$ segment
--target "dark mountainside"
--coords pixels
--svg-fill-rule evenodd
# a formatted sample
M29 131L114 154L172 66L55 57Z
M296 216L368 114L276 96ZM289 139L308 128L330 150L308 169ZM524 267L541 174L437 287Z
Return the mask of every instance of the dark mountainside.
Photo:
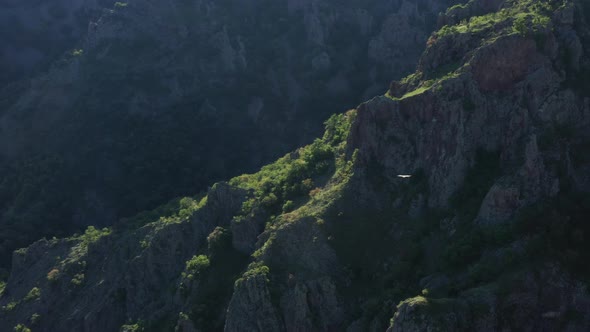
M392 83L386 94L374 98L345 113L333 115L326 122L323 136L255 172L213 185L205 194L187 197L125 220L110 228L90 227L82 234L62 239L44 239L14 253L11 273L0 301L0 331L39 331L487 331L590 331L590 222L590 3L582 0L473 0L450 8L439 19L413 74Z
M212 183L256 169L322 134L322 123L332 114L385 91L391 79L399 79L413 70L431 32L436 27L437 15L452 1L426 0L321 1L309 0L183 0L77 1L73 0L47 1L19 0L0 3L1 63L0 95L0 267L8 265L12 252L42 237L68 236L89 226L111 226L121 219L163 204L174 198L206 191Z
M50 1L32 0L3 0L0 4L0 39L2 43L0 47L0 87L12 81L17 81L31 75L47 66L59 56L63 54L64 50L75 45L87 31L88 21L100 17L101 7L112 6L115 1L111 0L54 0Z

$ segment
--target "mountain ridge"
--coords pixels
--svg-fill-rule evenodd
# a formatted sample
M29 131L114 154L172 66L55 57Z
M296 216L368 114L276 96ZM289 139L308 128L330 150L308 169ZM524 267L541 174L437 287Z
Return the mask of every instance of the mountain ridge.
M69 239L43 240L15 254L13 271L1 300L4 329L23 324L43 330L125 331L156 330L200 331L283 330L411 331L432 330L559 330L582 331L590 327L590 296L587 289L590 272L583 264L588 252L589 161L583 157L588 153L589 102L577 73L590 64L587 53L588 28L580 1L506 1L503 6L445 26L433 33L415 73L391 85L389 91L346 113L332 116L327 122L324 136L253 173L214 185L204 197L188 198L127 221L128 228L88 229L85 234ZM481 7L490 1L471 0L466 6L450 8L440 22L452 22L457 11Z
M91 225L102 227L116 224L118 220L161 205L170 199L204 191L213 182L255 170L285 153L310 142L322 132L322 123L337 109L344 109L385 90L392 77L401 77L412 70L443 5L440 1L371 1L360 4L353 1L280 1L256 0L247 5L242 1L182 1L173 2L157 1L128 1L101 7L100 15L76 28L86 32L83 38L63 46L61 56L46 70L8 86L0 96L0 191L0 226L0 266L8 266L12 251L41 237L66 236ZM38 2L40 12L49 5Z

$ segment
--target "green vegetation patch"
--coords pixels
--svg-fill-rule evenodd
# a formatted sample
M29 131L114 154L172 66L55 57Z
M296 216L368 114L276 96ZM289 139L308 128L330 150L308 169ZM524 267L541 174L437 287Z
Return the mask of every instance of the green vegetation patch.
M5 312L9 312L13 310L18 306L19 302L15 301L11 301L2 307L2 310Z
M71 281L70 281L72 285L76 286L80 286L84 283L85 277L86 276L82 273L77 273L79 274L75 274Z
M492 30L503 23L506 22L500 31L495 32L496 34L516 32L525 35L538 32L549 28L551 23L550 16L555 9L551 2L547 1L531 1L533 0L517 1L513 0L506 6L499 11L480 16L475 16L451 26L447 25L443 27L432 36L436 39L456 34L463 34L467 33L476 34Z
M174 223L188 220L192 215L207 203L207 197L205 194L202 194L191 197L186 197L176 198L163 205L159 206L152 210L139 213L133 217L124 219L121 223L125 229L136 229L142 226L152 223Z
M23 324L19 324L15 326L14 329L15 332L31 332L31 329L26 326Z
M33 326L39 323L39 321L41 318L41 317L38 313L34 313L30 318L30 322Z
M145 330L144 323L142 322L137 322L139 323L129 324L123 324L119 330L121 332L144 332Z
M84 54L84 50L82 49L76 49L71 52L72 56L77 57L82 56Z
M33 287L29 292L23 299L26 303L27 302L39 299L41 296L41 289L37 287Z
M186 262L185 272L182 273L183 278L192 279L196 276L205 271L209 267L210 263L209 258L205 255L199 255L195 256Z
M61 262L62 264L66 264L78 262L82 257L86 256L88 251L88 247L97 242L102 238L111 235L113 229L109 228L98 229L93 226L89 226L85 231L84 234L79 235L77 234L67 239L67 240L71 242L76 243L71 249L68 257ZM85 265L85 261L83 264Z
M300 205L311 199L318 199L322 196L320 188L330 179L340 175L347 162L344 155L347 137L356 114L354 110L344 114L335 115L325 122L326 128L324 136L320 139L316 139L313 143L281 158L274 163L263 167L258 173L242 175L230 180L231 185L253 191L254 195L243 204L242 217L237 217L235 222L240 222L243 218L253 212L256 206L260 206L270 215L275 215L294 210Z
M269 267L258 263L254 263L249 266L249 267L247 271L235 282L235 287L239 287L244 281L252 278L256 278L262 276L266 282L270 282L269 276L270 272L270 271Z

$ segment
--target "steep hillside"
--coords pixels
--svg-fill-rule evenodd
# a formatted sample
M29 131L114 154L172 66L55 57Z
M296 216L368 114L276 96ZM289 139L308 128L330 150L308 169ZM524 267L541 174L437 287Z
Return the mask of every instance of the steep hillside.
M72 44L79 31L67 38L50 28L34 38L46 40L47 45L24 41L37 47L70 48L48 70L28 81L7 85L0 94L0 265L6 265L11 252L43 236L66 235L91 225L109 226L119 219L162 204L171 198L205 190L214 181L252 171L321 134L321 124L335 110L347 108L384 91L392 78L399 78L413 70L445 2L429 0L320 1L264 0L246 1L133 0L116 3L103 10L98 18L84 24L87 34ZM71 11L64 15L75 21L81 8L92 8L108 2L68 1L47 3L30 1L16 4L0 13L24 20L22 13L37 13L44 18L60 6ZM15 69L15 58L26 60L26 49L4 60ZM20 37L38 30L31 29L19 32Z
M388 92L326 121L324 136L253 173L215 184L205 195L178 200L107 229L88 228L84 234L66 239L43 240L14 253L13 269L1 299L0 330L31 328L35 331L282 331L586 331L590 328L589 259L590 157L590 101L588 80L590 35L586 18L590 11L585 2L574 0L471 1L464 5L451 7L440 20L441 28L432 34L415 73L392 84Z
M38 71L45 69L51 62L69 48L73 48L87 31L89 20L99 18L101 6L111 6L116 1L108 0L58 0L50 1L28 0L4 0L0 5L0 39L2 43L0 47L0 87L13 81L21 80Z

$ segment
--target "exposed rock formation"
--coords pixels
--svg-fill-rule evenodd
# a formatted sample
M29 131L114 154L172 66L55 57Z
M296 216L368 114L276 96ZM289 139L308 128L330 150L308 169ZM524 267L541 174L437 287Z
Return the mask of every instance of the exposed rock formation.
M165 207L109 230L90 229L82 236L67 240L43 240L15 254L15 265L1 301L0 329L9 329L19 324L34 325L41 331L77 329L85 331L143 328L156 331L176 328L186 330L271 331L442 331L455 330L500 331L584 331L590 329L590 294L586 285L590 272L585 263L589 252L588 193L590 106L586 79L578 76L590 62L584 46L576 68L562 51L575 39L588 46L588 28L582 10L571 19L569 7L583 5L577 1L545 1L506 2L501 8L485 7L486 1L472 1L466 6L484 6L486 11L468 20L435 31L415 73L391 85L390 91L326 122L325 136L252 174L243 175L213 187L202 200L184 198L171 212ZM290 2L293 12L305 8L306 2ZM59 317L50 309L60 308Z

